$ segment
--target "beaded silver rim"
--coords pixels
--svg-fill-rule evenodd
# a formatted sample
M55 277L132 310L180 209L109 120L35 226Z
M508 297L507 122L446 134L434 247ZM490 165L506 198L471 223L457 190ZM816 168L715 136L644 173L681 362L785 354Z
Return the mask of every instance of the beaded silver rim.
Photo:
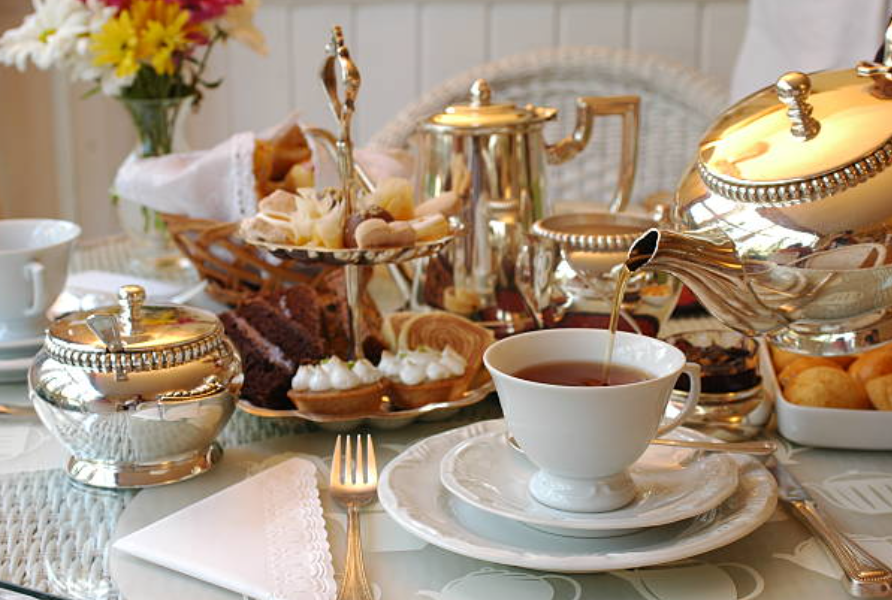
M738 201L773 206L790 206L819 200L839 193L863 183L882 172L892 163L892 137L878 149L864 157L820 176L795 181L761 184L743 183L726 179L711 172L702 161L697 164L701 178L708 189L720 196Z
M228 353L229 351L219 328L215 333L197 341L156 350L143 350L116 352L110 352L103 349L87 350L61 341L48 338L45 345L46 352L56 361L92 372L108 373L123 372L142 372L166 369L195 361L217 352Z

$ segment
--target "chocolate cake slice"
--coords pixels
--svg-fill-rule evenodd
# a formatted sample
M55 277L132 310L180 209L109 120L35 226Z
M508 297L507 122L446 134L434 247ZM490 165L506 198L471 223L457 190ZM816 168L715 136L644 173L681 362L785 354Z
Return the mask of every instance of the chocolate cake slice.
M296 365L277 347L264 338L257 330L233 311L229 311L220 315L226 334L237 348L242 359L244 378L242 396L257 405L269 408L290 408L291 404L286 395L291 386L291 381Z
M316 361L325 357L325 344L320 335L312 333L302 324L292 319L269 299L262 297L256 297L247 301L237 309L238 314L244 319L267 340L281 349L287 357L297 364L303 364Z
M323 338L322 314L318 295L314 289L307 284L299 283L279 293L275 300L279 306L288 317L302 326L311 334L319 338Z

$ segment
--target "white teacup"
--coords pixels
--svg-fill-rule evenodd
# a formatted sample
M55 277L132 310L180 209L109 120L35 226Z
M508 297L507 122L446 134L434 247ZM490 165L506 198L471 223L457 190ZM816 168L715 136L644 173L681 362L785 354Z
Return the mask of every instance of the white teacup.
M521 369L538 364L556 361L603 361L609 336L606 330L569 328L537 331L509 337L492 345L484 355L484 362L494 381L509 429L527 456L540 469L530 480L529 491L537 501L557 509L582 512L599 512L613 510L631 502L636 492L627 468L638 460L654 437L663 435L680 425L696 406L700 388L699 365L685 362L685 355L673 346L653 338L622 332L616 334L613 364L636 368L648 374L648 379L630 384L599 387L560 386L529 381L513 376ZM687 374L691 382L683 410L669 422L660 425L674 385L681 373Z
M40 336L47 325L46 313L64 289L73 244L82 232L77 225L68 221L45 219L0 219L0 342Z

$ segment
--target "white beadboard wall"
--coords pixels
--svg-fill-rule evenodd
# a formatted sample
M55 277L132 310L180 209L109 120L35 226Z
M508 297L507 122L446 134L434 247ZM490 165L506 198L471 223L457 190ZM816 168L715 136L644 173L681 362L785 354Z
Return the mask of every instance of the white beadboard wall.
M317 73L331 25L341 24L363 77L354 132L361 143L422 92L453 75L483 62L532 49L565 45L601 45L659 54L697 68L726 84L742 39L747 10L746 0L594 0L570 2L516 1L355 0L343 3L321 0L265 0L256 21L267 37L270 55L260 58L237 43L221 49L212 60L212 75L226 78L223 87L208 94L200 112L189 120L189 141L193 148L204 148L240 130L266 128L298 108L306 121L330 127L332 123ZM0 69L0 216L57 215L81 222L88 237L111 233L118 227L106 193L115 169L132 146L133 135L124 112L111 99L95 97L82 101L83 86L70 86L60 76ZM0 0L0 30L17 24L27 7L23 2Z

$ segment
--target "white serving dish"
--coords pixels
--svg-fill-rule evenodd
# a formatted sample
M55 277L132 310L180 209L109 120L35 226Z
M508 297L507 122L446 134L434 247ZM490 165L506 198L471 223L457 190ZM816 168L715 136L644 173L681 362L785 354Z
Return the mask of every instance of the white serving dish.
M776 398L775 406L779 431L785 438L802 445L831 448L858 450L892 450L892 411L822 408L796 405L786 400L779 385L767 345L763 344L760 350L760 357L764 381L767 391Z

